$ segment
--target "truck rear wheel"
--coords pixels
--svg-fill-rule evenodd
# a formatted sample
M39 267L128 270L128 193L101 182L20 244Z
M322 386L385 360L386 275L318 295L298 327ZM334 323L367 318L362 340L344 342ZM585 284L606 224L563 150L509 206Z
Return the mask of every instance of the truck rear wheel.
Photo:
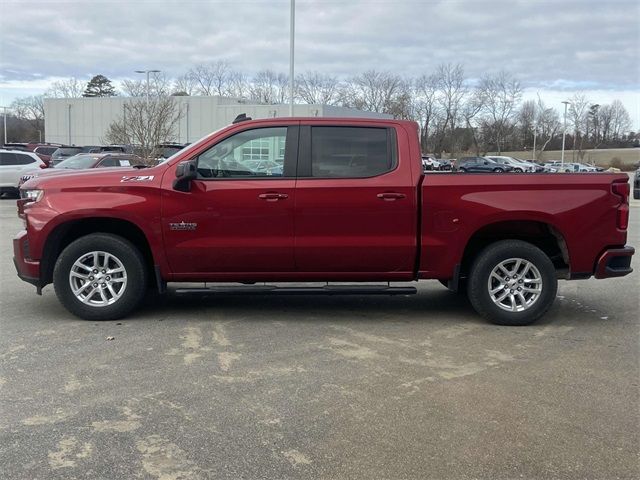
M557 289L557 281L555 269L549 257L535 245L519 240L503 240L486 247L478 256L471 267L468 285L468 296L474 308L478 313L492 322L500 325L519 326L531 324L545 314L555 300Z
M124 317L139 305L145 295L147 284L147 275L143 257L137 248L124 238L112 234L98 233L82 237L69 244L58 257L54 269L53 281L56 294L61 303L74 315L87 320L111 320Z

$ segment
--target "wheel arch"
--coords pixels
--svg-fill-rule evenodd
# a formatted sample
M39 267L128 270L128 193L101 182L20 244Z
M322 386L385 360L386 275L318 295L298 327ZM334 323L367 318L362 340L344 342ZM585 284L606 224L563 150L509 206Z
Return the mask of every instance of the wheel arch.
M142 229L131 221L112 217L90 217L81 219L69 220L56 226L49 234L43 248L41 260L41 282L43 286L52 282L54 266L59 255L68 245L77 239L92 233L107 233L119 236L127 240L138 248L144 259L149 279L156 277L155 264L151 247L147 237Z
M489 245L501 240L521 240L532 244L541 249L552 261L560 276L564 271L568 275L570 263L569 251L565 237L559 229L550 223L539 220L506 220L490 223L478 228L469 238L464 249L460 265L460 276L466 277L472 262L481 251Z

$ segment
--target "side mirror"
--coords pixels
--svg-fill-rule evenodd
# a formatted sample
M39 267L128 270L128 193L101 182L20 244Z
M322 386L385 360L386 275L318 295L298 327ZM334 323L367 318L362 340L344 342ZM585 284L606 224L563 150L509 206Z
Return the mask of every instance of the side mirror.
M186 192L190 191L191 181L197 177L197 160L190 160L181 162L177 165L176 172L176 178L173 183L173 188L176 190Z

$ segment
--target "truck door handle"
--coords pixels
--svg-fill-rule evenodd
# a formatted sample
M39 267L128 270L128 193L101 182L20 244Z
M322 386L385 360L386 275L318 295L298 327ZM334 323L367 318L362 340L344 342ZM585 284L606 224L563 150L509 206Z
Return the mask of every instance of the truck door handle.
M283 199L287 199L288 195L287 194L277 193L264 193L258 195L258 198L268 201L274 202Z
M377 194L378 198L383 200L388 201L407 198L405 197L407 196L401 193L391 192L386 192Z

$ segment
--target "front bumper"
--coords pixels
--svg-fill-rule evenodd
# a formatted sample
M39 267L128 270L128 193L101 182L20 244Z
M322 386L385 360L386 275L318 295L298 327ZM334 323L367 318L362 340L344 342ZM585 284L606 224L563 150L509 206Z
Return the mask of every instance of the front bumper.
M595 276L596 279L600 279L625 276L633 272L631 266L631 259L635 252L634 248L630 246L624 246L626 247L605 250L601 255L596 263Z
M40 261L29 259L29 243L26 230L22 230L13 239L14 258L13 258L15 267L19 278L36 286L39 292L42 287L40 275Z

